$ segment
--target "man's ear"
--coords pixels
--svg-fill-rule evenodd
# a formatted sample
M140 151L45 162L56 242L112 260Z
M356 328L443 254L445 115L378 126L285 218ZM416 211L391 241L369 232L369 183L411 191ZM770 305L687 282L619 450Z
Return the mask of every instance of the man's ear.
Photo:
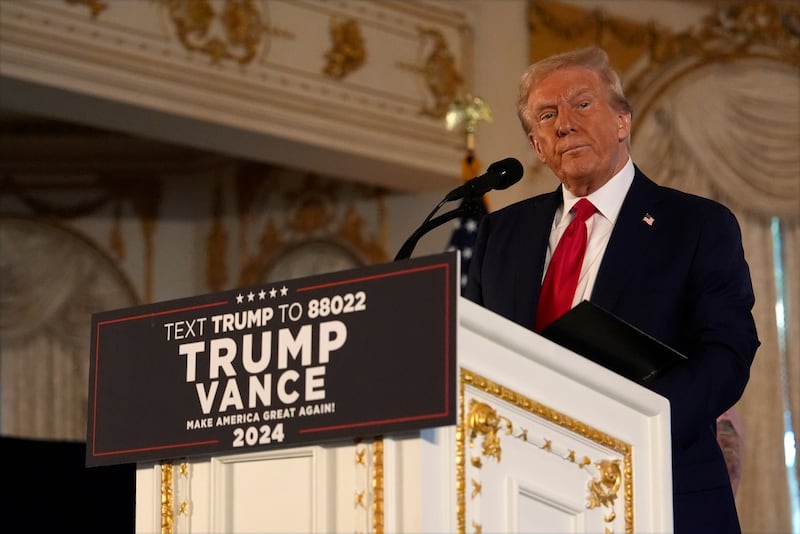
M631 126L632 118L630 113L619 113L618 116L618 140L621 141L629 137L631 133Z
M538 158L542 163L546 163L544 153L538 141L533 133L529 133L528 136L529 143L536 153Z

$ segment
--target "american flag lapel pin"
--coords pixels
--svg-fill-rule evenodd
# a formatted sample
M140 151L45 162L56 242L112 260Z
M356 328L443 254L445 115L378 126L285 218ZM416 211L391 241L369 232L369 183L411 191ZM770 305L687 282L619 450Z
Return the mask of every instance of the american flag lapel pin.
M649 226L653 226L653 224L655 220L653 216L652 216L648 213L646 213L642 220L645 223Z

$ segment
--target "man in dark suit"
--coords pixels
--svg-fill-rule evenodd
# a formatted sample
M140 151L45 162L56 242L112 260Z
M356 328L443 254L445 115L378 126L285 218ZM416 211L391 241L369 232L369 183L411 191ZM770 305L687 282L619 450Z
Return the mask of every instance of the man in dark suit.
M636 168L630 156L631 108L623 92L619 76L610 66L606 52L594 46L548 58L530 66L521 80L517 114L537 157L562 181L557 191L527 199L487 215L482 221L470 266L465 297L527 328L541 330L546 298L539 298L557 244L574 217L572 209L580 199L589 199L594 210L585 223L588 235L576 285L566 309L586 298L687 356L687 360L651 382L648 387L669 399L671 407L674 530L676 534L738 534L740 527L725 462L715 436L715 420L739 399L748 381L750 367L759 343L751 311L754 298L748 265L745 261L738 222L727 208L713 201L657 185ZM564 282L556 284L556 292L564 289Z

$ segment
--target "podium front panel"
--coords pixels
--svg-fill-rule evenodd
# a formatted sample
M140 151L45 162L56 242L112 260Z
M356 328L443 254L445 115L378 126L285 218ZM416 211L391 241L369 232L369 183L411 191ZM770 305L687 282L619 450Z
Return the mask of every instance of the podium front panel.
M474 532L579 533L585 532L663 534L672 533L671 475L668 400L464 299L458 299L458 417L455 425L287 450L228 456L183 463L139 465L137 484L137 532L211 533L216 532L367 532L470 533Z

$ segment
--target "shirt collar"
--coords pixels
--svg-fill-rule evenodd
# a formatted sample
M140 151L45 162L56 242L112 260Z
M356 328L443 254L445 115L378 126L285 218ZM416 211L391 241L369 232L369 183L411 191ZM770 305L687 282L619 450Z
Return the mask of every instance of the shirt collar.
M613 224L615 221L621 208L621 205L632 183L634 177L635 171L634 165L631 158L629 157L624 167L603 186L586 197L597 209L600 214L601 214ZM566 188L562 187L563 199L563 206L562 217L569 213L573 206L582 197L577 197L568 191Z

